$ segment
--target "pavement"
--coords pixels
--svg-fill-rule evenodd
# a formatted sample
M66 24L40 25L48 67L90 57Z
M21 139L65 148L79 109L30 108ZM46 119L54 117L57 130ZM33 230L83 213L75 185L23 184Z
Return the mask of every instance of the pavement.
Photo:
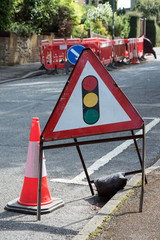
M41 67L41 63L39 62L35 62L37 63L32 63L19 65L11 66L0 66L0 84L5 82L16 81L18 80L27 78L36 76L41 75L47 72L45 71L47 70L40 69Z
M77 236L74 237L73 240L160 240L160 228L159 224L160 218L160 178L160 159L155 165L147 169L146 170L147 177L148 183L145 187L143 210L142 212L139 212L140 195L141 189L139 184L141 180L141 174L137 174L132 177L123 190L118 192L90 221Z
M146 169L148 183L145 187L143 210L143 212L139 213L139 207L140 195L141 187L136 185L141 181L141 174L137 174L132 177L128 182L124 189L112 197L110 201L105 204L101 209L72 240L102 240L106 239L119 240L131 240L129 239L138 240L160 240L160 226L159 228L160 215L160 158L154 165ZM0 84L5 82L18 80L43 74L45 74L45 70L40 70L41 64L39 63L34 63L28 64L6 67L0 67Z

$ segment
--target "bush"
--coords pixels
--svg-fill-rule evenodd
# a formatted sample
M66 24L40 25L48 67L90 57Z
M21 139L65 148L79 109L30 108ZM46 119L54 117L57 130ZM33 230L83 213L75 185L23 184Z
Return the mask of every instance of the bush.
M8 30L8 28L10 24L11 21L10 14L11 11L13 6L13 1L9 0L1 0L0 3L0 31L4 31Z
M80 24L80 25L75 26L72 32L72 37L75 38L80 38L81 39L89 37L88 36L88 32L85 28L84 24Z
M129 17L130 16L122 15L119 16L115 15L115 27L114 25L115 32L115 36L118 36L122 38L128 38L130 30Z
M14 8L12 12L12 22L9 29L22 36L29 36L34 33L40 34L52 32L54 33L56 37L68 37L71 35L74 25L78 25L80 23L81 15L82 15L80 6L76 4L71 0L14 0Z
M89 9L87 14L87 18L89 22L96 22L97 20L101 20L103 24L106 24L108 20L108 18L111 18L112 16L112 9L109 3L108 2L104 4L99 4L97 8L96 7Z
M101 35L108 36L109 38L109 34L105 27L103 26L102 21L98 19L96 22L91 22L91 27L93 32Z
M141 12L142 12L144 18L150 18L154 16L158 17L156 18L159 19L160 15L160 1L158 0L138 0L136 4L136 9L137 9Z
M85 23L85 28L91 28L91 31L105 36L109 36L109 38L112 34L112 23L113 25L112 18L113 14L112 9L109 3L108 2L104 4L99 4L99 5L96 9L96 7L89 9L87 15ZM129 22L129 16L123 15L121 11L120 17L115 14L114 20L115 30L115 36L123 38L127 38L129 34L130 29Z

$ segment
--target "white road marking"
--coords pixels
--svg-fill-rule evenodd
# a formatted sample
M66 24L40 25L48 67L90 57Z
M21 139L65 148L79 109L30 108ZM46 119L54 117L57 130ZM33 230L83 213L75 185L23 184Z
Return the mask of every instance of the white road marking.
M87 170L89 175L93 174L96 171L101 167L108 163L108 162L121 153L129 147L133 142L133 140L127 140L125 141L114 149L105 155L101 158L94 162ZM51 179L50 181L56 182L71 183L76 184L80 184L87 185L87 183L83 181L86 177L84 171L82 172L74 178L70 180L68 179L56 178L58 179ZM160 122L160 118L154 118L150 123L146 125L146 134L155 126ZM140 130L135 134L142 134L142 130ZM152 119L150 118L144 118L147 119Z

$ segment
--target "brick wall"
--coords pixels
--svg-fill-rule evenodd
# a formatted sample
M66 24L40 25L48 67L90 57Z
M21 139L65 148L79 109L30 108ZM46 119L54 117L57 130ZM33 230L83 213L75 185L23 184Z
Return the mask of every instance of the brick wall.
M49 35L36 35L36 34L29 38L20 37L13 33L0 33L0 66L7 66L12 65L29 63L34 62L40 62L39 48L40 40L47 39L51 41L54 37L54 35L53 34Z

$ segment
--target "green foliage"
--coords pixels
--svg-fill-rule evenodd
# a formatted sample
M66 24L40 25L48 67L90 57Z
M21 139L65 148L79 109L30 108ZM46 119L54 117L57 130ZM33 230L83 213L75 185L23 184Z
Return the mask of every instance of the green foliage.
M11 22L8 26L8 30L12 31L22 36L29 36L35 33L39 34L52 32L58 37L68 37L71 35L74 25L80 24L82 13L82 7L75 3L71 0L9 0L13 2L13 6L10 10ZM0 10L2 5L0 1ZM4 2L7 0L3 0Z
M86 15L85 28L91 28L92 31L99 34L110 37L112 34L112 20L113 14L111 6L108 1L104 4L99 4L98 8L94 7L90 8L87 13ZM115 13L114 21L115 29L115 36L123 38L127 38L129 34L130 29L129 22L129 16L124 15L122 11L121 13L118 17Z
M117 13L118 17L120 15L125 15L126 14L126 10L124 8L122 9L118 9L116 13Z
M6 31L8 30L16 33L21 36L30 36L35 33L40 34L48 33L53 32L56 37L60 37L65 38L70 36L84 38L82 37L87 37L89 28L96 33L106 36L112 35L112 18L113 14L111 5L108 3L113 1L112 0L106 1L100 1L105 4L99 4L97 8L93 5L83 5L83 7L77 4L72 0L0 0L0 31ZM115 16L115 36L123 37L127 37L129 29L128 23L129 19L124 14L119 16ZM93 4L96 1L92 1Z
M0 3L0 31L5 31L9 28L8 27L10 24L11 19L10 18L10 13L12 9L13 5L13 1L11 0L1 0Z
M96 22L97 20L101 20L103 24L104 23L105 23L109 20L107 19L112 17L112 11L111 7L109 3L104 3L106 4L99 4L97 8L96 7L94 8L89 9L87 14L87 18L89 22Z
M122 38L128 38L130 30L129 17L130 16L123 15L117 16L115 13L115 25L114 29L115 33L115 36L118 36Z
M108 36L109 36L108 32L104 26L103 25L101 20L99 19L95 22L91 22L91 27L93 32L101 35Z
M32 35L36 32L36 28L33 27L32 24L21 22L23 23L15 22L13 23L12 23L10 27L10 31L15 33L20 36L27 37Z
M143 13L143 17L145 18L149 18L153 16L156 16L158 20L160 16L160 1L158 0L138 0L136 3L136 9L137 9L141 12Z
M79 24L81 25L76 25L73 30L72 33L72 37L75 38L80 38L81 39L89 37L88 36L88 32L85 28L84 24Z

